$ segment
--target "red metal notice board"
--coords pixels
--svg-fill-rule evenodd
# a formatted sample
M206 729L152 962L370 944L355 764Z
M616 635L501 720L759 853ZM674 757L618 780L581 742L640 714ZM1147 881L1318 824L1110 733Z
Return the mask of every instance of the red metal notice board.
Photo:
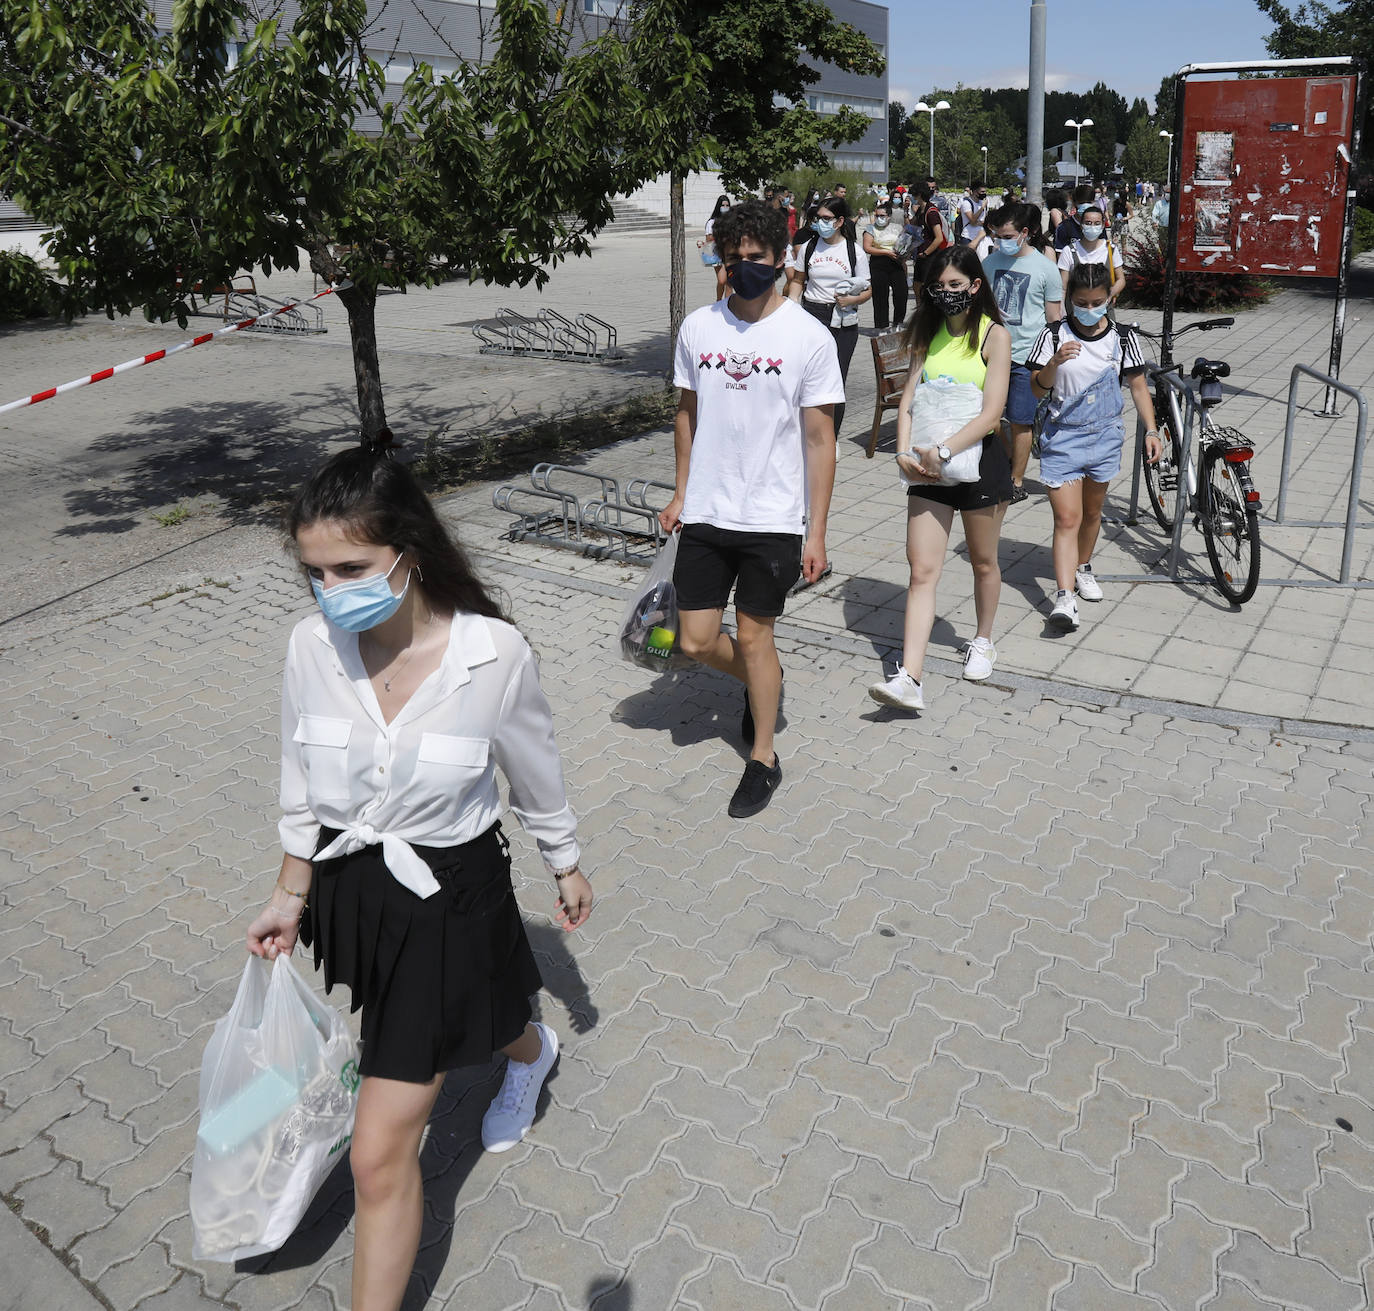
M1336 278L1340 270L1357 82L1356 76L1314 76L1184 82L1183 129L1175 162L1181 187L1176 268L1183 270Z

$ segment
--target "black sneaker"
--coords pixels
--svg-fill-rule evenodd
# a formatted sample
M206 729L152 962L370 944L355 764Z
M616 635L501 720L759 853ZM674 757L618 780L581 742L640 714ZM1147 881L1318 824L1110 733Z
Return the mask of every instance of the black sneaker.
M771 768L758 761L751 759L746 765L743 776L732 797L728 807L728 815L733 818L745 818L757 814L767 806L773 793L781 782L782 772L775 753L774 764Z

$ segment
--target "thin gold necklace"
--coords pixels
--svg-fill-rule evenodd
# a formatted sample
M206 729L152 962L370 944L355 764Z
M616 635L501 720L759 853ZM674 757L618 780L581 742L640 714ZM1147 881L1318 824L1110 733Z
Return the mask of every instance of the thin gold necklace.
M392 669L389 677L379 671L379 675L382 679L385 691L390 694L392 682L399 674L412 657L418 637L413 635L410 645L406 648L404 658ZM432 612L423 622L422 626L427 627L432 625L434 621L434 616ZM374 648L376 644L374 640Z

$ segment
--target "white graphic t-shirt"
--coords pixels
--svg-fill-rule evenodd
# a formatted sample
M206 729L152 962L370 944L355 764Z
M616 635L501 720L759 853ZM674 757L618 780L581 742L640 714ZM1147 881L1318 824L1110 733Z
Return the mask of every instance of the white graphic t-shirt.
M855 257L851 272L848 244L843 239L831 244L818 241L807 266L805 259L805 246L798 248L794 261L795 268L807 271L803 295L806 300L819 304L834 304L837 286L845 282L869 283L871 279L869 260L860 240L855 242Z
M675 385L697 394L697 418L682 520L737 531L802 534L805 509L805 451L801 408L845 402L845 394L834 340L829 330L794 302L786 301L756 324L739 320L730 310L728 297L690 313L682 325L675 354Z
M1059 405L1085 390L1107 370L1115 367L1123 380L1146 367L1138 336L1129 327L1124 335L1114 327L1093 337L1087 337L1070 309L1059 330L1058 339L1048 326L1039 334L1027 362L1034 371L1047 363L1065 341L1076 340L1080 346L1079 355L1057 366L1053 391L1054 402Z

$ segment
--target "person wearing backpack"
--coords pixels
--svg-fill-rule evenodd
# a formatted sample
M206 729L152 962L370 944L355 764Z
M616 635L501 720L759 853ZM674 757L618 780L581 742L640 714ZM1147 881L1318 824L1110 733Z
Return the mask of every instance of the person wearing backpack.
M1115 301L1125 286L1124 268L1111 241L1105 234L1105 213L1095 204L1082 209L1079 214L1081 236L1070 241L1058 255L1057 263L1066 293L1072 269L1085 264L1103 264L1107 266L1111 302Z
M913 204L911 217L906 230L912 238L913 264L913 293L919 305L925 278L925 268L933 254L953 245L939 210L931 201L928 184L919 184L913 191Z
M1091 560L1100 530L1102 511L1109 482L1120 470L1125 435L1121 384L1128 381L1136 410L1146 427L1146 460L1157 461L1161 450L1144 355L1135 331L1105 320L1111 295L1105 263L1078 264L1067 275L1067 319L1050 323L1040 332L1029 357L1032 391L1037 398L1049 397L1040 440L1040 473L1054 513L1053 558L1057 592L1049 618L1051 626L1067 633L1080 627L1077 598L1095 602L1103 599L1102 588L1093 574Z
M795 277L788 286L787 295L830 330L836 346L842 380L846 380L859 333L857 308L872 299L871 273L868 256L858 243L848 204L843 198L832 196L821 202L811 226L812 234L806 243L793 251ZM835 406L834 429L838 441L845 409L843 401Z
M977 246L984 236L984 225L988 209L987 191L985 186L971 181L964 195L960 200L954 222L954 239L956 244Z

